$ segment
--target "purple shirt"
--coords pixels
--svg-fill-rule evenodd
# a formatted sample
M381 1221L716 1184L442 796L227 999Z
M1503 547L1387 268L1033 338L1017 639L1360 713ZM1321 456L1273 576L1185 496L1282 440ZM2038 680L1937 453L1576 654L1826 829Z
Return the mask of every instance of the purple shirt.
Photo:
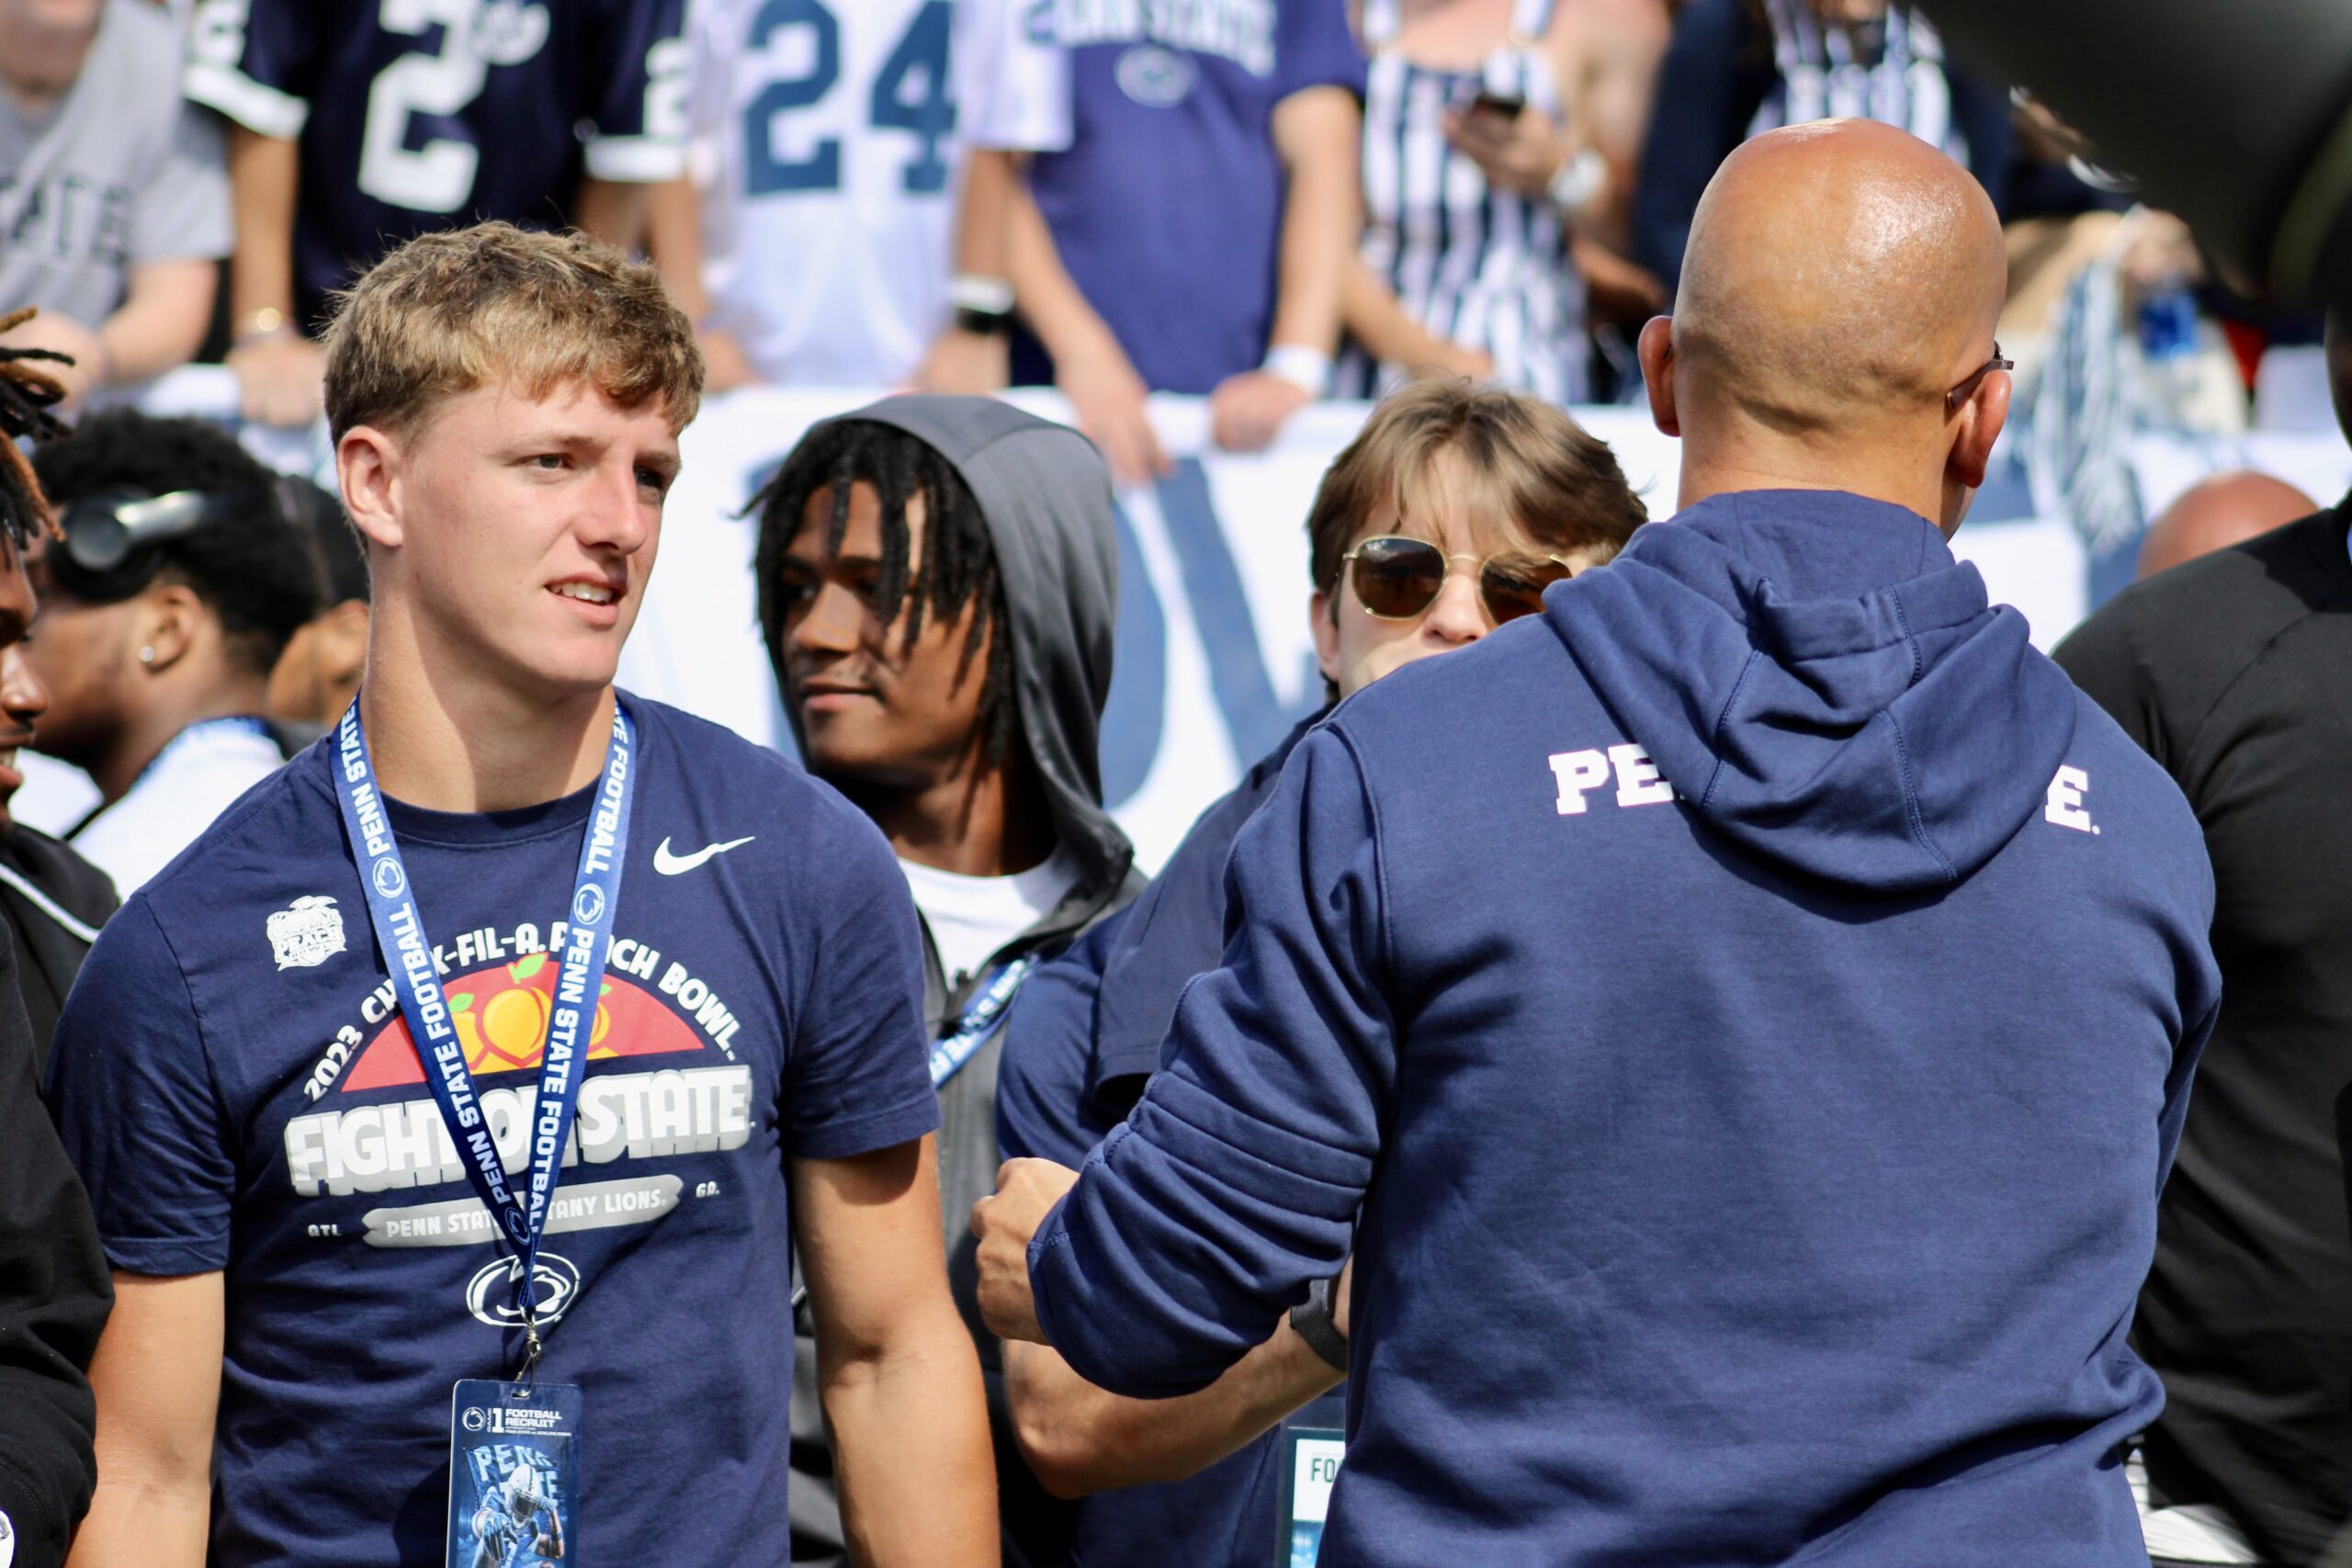
M1362 95L1365 67L1340 0L1205 0L1182 6L1101 6L1087 0L1033 0L1026 21L1032 37L1067 48L1073 74L1071 148L1035 159L1030 183L1068 271L1152 389L1199 395L1263 361L1274 308L1284 173L1271 130L1274 106L1295 92L1329 85ZM1023 379L1044 369L1041 357L1024 355Z

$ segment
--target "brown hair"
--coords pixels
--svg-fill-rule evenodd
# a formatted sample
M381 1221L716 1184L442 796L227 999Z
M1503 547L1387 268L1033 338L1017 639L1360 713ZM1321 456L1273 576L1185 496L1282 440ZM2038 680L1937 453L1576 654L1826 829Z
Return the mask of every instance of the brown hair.
M1589 550L1598 564L1613 557L1647 516L1609 446L1582 429L1565 412L1532 395L1446 377L1412 382L1384 400L1323 477L1306 519L1312 581L1317 591L1329 591L1338 581L1343 557L1377 506L1391 501L1401 521L1427 508L1430 470L1439 453L1452 450L1463 459L1474 484L1472 509L1481 520L1511 525L1546 550Z
M673 434L693 420L699 407L705 371L691 323L670 298L654 269L579 232L542 233L490 222L417 237L389 253L341 294L326 337L325 406L334 437L363 424L402 433L418 425L439 401L503 378L540 398L564 380L586 380L626 409L660 398Z

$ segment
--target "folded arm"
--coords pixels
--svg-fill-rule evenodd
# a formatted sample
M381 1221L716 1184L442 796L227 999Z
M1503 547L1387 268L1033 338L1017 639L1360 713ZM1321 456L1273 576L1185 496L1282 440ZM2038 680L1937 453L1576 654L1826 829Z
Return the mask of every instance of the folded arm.
M1108 1137L1025 1250L1037 1325L1080 1376L1117 1394L1161 1398L1202 1390L1273 1334L1284 1310L1303 1299L1309 1280L1336 1273L1350 1250L1353 1218L1372 1177L1394 1098L1396 1047L1374 816L1357 760L1339 731L1325 728L1300 743L1272 797L1237 840L1229 866L1228 943L1224 966L1191 985L1175 1018L1172 1055L1126 1122Z

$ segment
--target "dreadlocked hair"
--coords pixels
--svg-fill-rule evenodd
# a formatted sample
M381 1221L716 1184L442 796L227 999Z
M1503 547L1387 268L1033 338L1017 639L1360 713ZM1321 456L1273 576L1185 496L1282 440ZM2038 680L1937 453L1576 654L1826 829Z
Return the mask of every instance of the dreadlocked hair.
M0 531L20 554L36 532L59 536L58 525L18 441L53 439L66 434L66 428L50 410L64 397L64 389L53 375L36 367L39 361L71 364L71 357L50 350L0 346ZM32 320L38 310L28 307L0 317L0 334Z
M780 590L783 565L813 495L828 490L831 512L824 547L828 557L839 551L846 533L852 486L862 481L874 487L880 503L882 553L876 590L876 610L888 626L905 615L902 635L908 647L920 636L927 615L948 621L977 603L956 676L959 681L986 649L978 718L987 758L1001 764L1018 728L1006 639L1010 620L996 554L982 510L959 472L931 445L894 425L868 420L834 420L811 432L745 508L761 518L754 562L762 631L781 682L785 664L786 600ZM910 570L911 536L907 518L907 502L918 495L923 502L923 542L919 568Z

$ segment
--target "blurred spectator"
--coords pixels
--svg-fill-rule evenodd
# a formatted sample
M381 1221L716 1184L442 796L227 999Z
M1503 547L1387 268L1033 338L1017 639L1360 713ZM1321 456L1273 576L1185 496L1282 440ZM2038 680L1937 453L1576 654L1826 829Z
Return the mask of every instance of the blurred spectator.
M31 570L44 613L31 663L51 695L40 737L40 749L89 773L102 804L69 838L127 896L167 864L235 798L282 763L286 743L263 717L268 676L289 637L317 612L317 574L309 542L286 516L273 476L217 426L192 420L159 420L124 409L85 418L71 436L38 449L34 467L63 521L64 538L36 543Z
M1068 64L1027 36L1020 0L836 0L782 8L748 0L695 0L688 17L689 185L674 182L655 193L654 251L673 290L696 321L715 389L753 381L864 388L920 383L932 391L986 392L1004 386L1012 287L1007 278L1006 231L1015 153L1069 145Z
M1507 12L1479 0L1362 0L1358 23L1371 59L1364 108L1363 166L1366 221L1358 263L1349 275L1344 314L1353 342L1343 355L1334 389L1340 397L1369 398L1414 370L1432 368L1496 380L1564 404L1589 399L1584 283L1571 252L1570 221L1596 217L1625 186L1635 150L1629 139L1604 149L1593 114L1604 71L1624 68L1625 51L1606 48L1600 38L1622 25L1616 17L1568 0L1515 0Z
M2201 556L2244 542L2320 510L2316 502L2292 485L2267 475L2246 469L2216 474L2192 486L2162 513L2150 526L2140 553L2135 575L2142 580Z
M1069 150L1035 158L1014 201L1011 254L1019 306L1028 330L1013 341L1013 380L1058 385L1122 483L1137 482L1168 466L1144 410L1148 390L1209 395L1213 436L1233 450L1262 447L1296 409L1327 391L1338 341L1342 290L1361 219L1357 143L1364 65L1339 0L1266 0L1247 6L1102 6L1078 0L1049 0L1028 10L1032 36L1062 45L1071 61L1073 137Z
M286 479L281 484L298 523L309 529L316 548L323 586L322 609L295 632L270 674L266 702L270 716L291 726L334 727L356 694L365 665L369 617L369 584L365 554L338 498L308 480Z
M237 235L231 285L232 352L247 416L276 424L305 423L321 412L322 357L309 335L323 326L330 294L405 237L491 218L542 228L574 224L598 238L628 246L642 231L645 186L681 174L684 95L683 0L410 0L401 4L319 5L311 0L207 0L194 14L187 94L227 115Z
M37 1047L17 994L32 994L7 927L0 926L0 1562L17 1568L60 1568L95 1484L94 1403L85 1374L112 1299L107 1269L86 1201L39 1099L46 1041ZM0 659L0 699L15 720L25 678L19 647L33 603L22 563L29 542L51 526L50 513L16 442L60 433L47 410L64 395L62 381L13 351L0 350L0 624L13 623L16 637ZM0 898L15 919L14 881Z
M1326 474L1308 515L1312 626L1328 693L1340 699L1410 662L1471 647L1503 620L1538 610L1547 583L1611 558L1645 515L1608 447L1536 399L1446 378L1407 388L1385 401ZM1008 1387L1024 1455L1057 1495L1077 1495L1072 1562L1256 1568L1278 1538L1282 1418L1331 1387L1340 1376L1291 1321L1211 1388L1180 1400L1125 1400L1084 1382L1050 1347L1007 1343ZM1226 947L1226 865L1237 834L1273 789L1289 754L1329 707L1305 720L1229 794L1208 808L1133 907L1099 925L1025 986L1008 1024L997 1111L1004 1155L1077 1165L1125 1115L1156 1069L1180 993L1193 977L1216 968ZM1339 1427L1342 1412L1325 1409L1314 1424Z
M169 16L138 0L0 0L0 308L39 305L42 315L7 335L8 344L61 351L74 363L51 367L71 397L93 386L146 378L186 362L201 343L212 310L218 261L231 248L228 197L219 130L169 90L177 70L179 42Z
M1941 148L1973 171L2001 210L2006 199L2013 136L2008 99L1946 61L1939 36L1924 16L1887 0L1691 0L1680 9L1658 80L1634 204L1635 259L1674 288L1698 197L1726 154L1758 131L1825 118L1860 118L1898 126Z
M2342 1126L2352 1098L2352 827L2343 783L2351 774L2352 558L2347 558L2347 507L2341 504L2132 586L2109 602L2058 647L2055 658L2186 793L2204 830L2218 891L2212 935L2224 995L2161 1205L2156 1253L2132 1331L2135 1347L2165 1382L2166 1404L2145 1438L2143 1522L2152 1556L2165 1562L2312 1564L2352 1512L2352 1246ZM2339 422L2352 434L2352 334L2332 322L2328 348Z

